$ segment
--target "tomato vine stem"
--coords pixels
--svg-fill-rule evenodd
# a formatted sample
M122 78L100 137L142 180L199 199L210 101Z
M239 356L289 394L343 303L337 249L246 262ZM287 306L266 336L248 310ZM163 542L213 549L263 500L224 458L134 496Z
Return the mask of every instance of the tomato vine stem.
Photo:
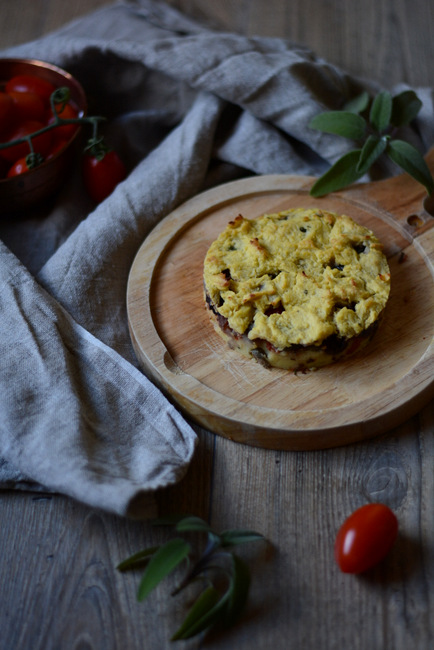
M93 124L93 130L95 133L95 125L97 130L99 121L100 122L106 121L106 118L101 116L94 116L64 119L57 116L56 121L28 135L4 143L0 143L0 149L4 149L24 142L28 142L32 152L32 139L42 134L60 126L71 124Z

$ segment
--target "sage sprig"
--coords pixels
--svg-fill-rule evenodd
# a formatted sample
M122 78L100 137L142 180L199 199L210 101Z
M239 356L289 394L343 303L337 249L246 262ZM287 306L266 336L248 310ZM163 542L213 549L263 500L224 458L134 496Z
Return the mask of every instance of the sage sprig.
M184 620L173 635L171 640L187 639L216 626L229 627L239 619L247 601L250 584L250 570L246 563L230 549L235 546L253 541L264 540L263 536L251 530L228 530L218 533L211 528L207 522L197 516L177 516L154 520L153 524L173 526L177 533L206 533L206 545L201 553L195 552L190 542L178 536L159 546L153 546L136 553L120 563L116 568L120 571L124 571L146 567L138 588L137 599L143 602L161 581L183 564L187 565L185 574L171 595L177 595L192 583L203 582L204 586L190 608Z
M353 99L340 111L330 111L319 114L312 119L309 126L320 131L341 136L355 141L357 147L338 159L313 185L310 191L311 196L318 197L342 189L360 179L383 154L425 187L429 196L434 192L434 181L430 171L421 153L412 145L396 137L399 128L411 123L420 111L422 103L414 91L408 90L394 96L387 91L380 92L372 100L365 91Z

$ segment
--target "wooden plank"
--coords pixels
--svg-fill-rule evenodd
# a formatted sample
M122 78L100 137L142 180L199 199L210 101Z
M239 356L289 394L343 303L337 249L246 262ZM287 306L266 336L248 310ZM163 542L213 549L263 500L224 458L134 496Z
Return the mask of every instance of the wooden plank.
M11 2L1 0L1 22L0 29L2 49L30 41L58 28L66 23L101 7L113 4L112 0L77 0L73 2L46 0L15 0Z
M434 57L434 44L430 27L434 24L434 4L426 0L399 0L395 2L368 0L362 3L351 3L340 0L304 0L296 3L279 0L222 0L212 3L207 0L169 0L169 4L182 9L194 17L206 17L222 29L233 29L249 36L254 35L280 37L311 48L316 55L356 76L361 76L384 84L389 87L402 82L430 87L434 82L434 74L431 63Z
M145 603L137 603L136 596L141 572L121 573L116 570L117 564L130 555L146 547L165 543L173 533L167 529L154 527L148 522L126 520L90 509L62 496L14 492L2 494L0 501L0 546L2 553L0 564L0 622L1 626L0 650L54 650L81 647L103 650L144 648L165 650L174 646L168 640L185 615L186 598L170 598L169 594L176 585L176 579L171 577L160 586ZM208 518L210 504L212 449L215 441L210 434L202 434L201 444L185 478L175 487L163 491L158 496L161 513L194 512ZM185 645L188 650L199 647L197 639Z
M245 650L255 638L255 647L302 648L328 650L332 647L350 647L356 650L378 649L405 650L413 643L415 647L428 648L434 634L431 612L434 604L434 582L429 580L433 565L427 536L432 529L433 493L428 484L432 482L432 467L424 480L425 489L418 494L421 476L420 457L432 448L432 410L428 408L417 418L371 444L364 443L331 451L301 452L280 452L246 449L242 457L233 455L231 442L219 436L216 441L215 483L222 487L215 493L212 513L216 527L224 526L229 519L236 526L250 526L265 533L272 544L255 563L251 604L246 614L249 629L246 635L242 626L226 640L234 647ZM362 577L341 574L334 563L333 552L334 537L341 523L352 510L371 500L389 504L396 511L400 524L400 538L386 562ZM422 508L422 521L417 521Z
M294 453L243 448L243 454L234 454L234 444L223 438L217 438L213 484L197 489L197 471L203 476L203 455L192 463L191 475L171 491L175 507L188 505L199 514L206 516L201 503L192 503L200 490L203 504L210 499L211 521L217 530L231 526L252 528L265 534L271 544L253 546L242 554L254 568L251 597L243 622L225 636L214 636L212 648L262 648L271 643L278 648L316 648L327 650L336 643L360 650L370 647L405 650L412 639L416 647L426 648L434 632L430 612L434 603L433 566L429 554L433 517L433 479L431 463L419 461L434 450L432 433L434 422L431 410L425 408L420 417L376 443L329 451ZM74 647L86 641L91 649L171 647L166 637L183 615L183 598L174 604L166 598L174 582L163 584L147 602L139 605L134 599L139 576L119 575L113 568L120 559L142 547L164 541L165 533L140 522L128 522L91 510L62 497L43 497L19 493L0 500L0 515L4 524L0 530L2 602L2 639L8 639L8 647L32 650ZM345 516L367 500L379 500L392 506L400 519L400 539L386 562L362 578L340 574L333 560L333 536ZM201 441L205 449L213 441L208 433ZM170 497L163 510L172 511ZM200 647L197 640L186 648ZM422 476L424 490L418 492ZM6 525L12 516L15 526ZM16 531L23 531L17 543Z
M434 73L430 62L434 59L434 44L429 26L434 23L434 6L430 0L415 0L411 4L406 0L379 3L373 0L355 5L336 0L325 3L320 0L307 0L302 3L286 3L281 0L268 0L265 6L263 0L221 0L213 4L206 0L167 0L169 4L195 18L208 20L211 25L220 29L237 31L249 35L280 37L311 48L315 54L357 76L363 76L384 84L388 87L401 82L416 85L431 86L434 81ZM2 3L2 23L0 31L4 48L36 38L95 9L112 4L111 0L78 0L72 3L49 0L15 0Z

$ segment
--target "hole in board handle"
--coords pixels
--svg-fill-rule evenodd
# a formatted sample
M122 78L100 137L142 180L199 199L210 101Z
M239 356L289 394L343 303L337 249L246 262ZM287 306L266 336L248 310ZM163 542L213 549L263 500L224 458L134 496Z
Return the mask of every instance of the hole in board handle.
M424 219L418 215L414 214L407 216L407 224L413 228L418 228L424 225Z

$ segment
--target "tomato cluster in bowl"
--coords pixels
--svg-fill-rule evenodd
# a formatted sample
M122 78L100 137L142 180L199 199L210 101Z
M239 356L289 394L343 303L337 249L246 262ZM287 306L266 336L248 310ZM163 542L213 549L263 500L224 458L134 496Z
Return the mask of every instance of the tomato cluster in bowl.
M13 59L0 59L0 143L5 144L43 130L41 134L31 138L31 147L28 141L0 148L0 213L31 207L51 194L58 188L72 159L72 146L80 130L80 124L63 124L59 126L51 126L56 119L53 108L61 119L75 119L85 116L87 105L85 94L79 82L67 72L55 66L41 61ZM52 93L60 88L68 89L69 98L64 102L53 104L50 100ZM35 167L30 169L28 155L33 150Z
M56 87L51 83L34 75L22 74L13 77L6 82L4 90L0 92L0 143L9 143L42 130L55 122L54 110L62 119L76 119L79 113L78 109L70 101L62 105L51 105L50 100L51 95L56 91ZM33 152L40 155L40 161L49 159L66 146L78 128L78 124L66 124L43 132L32 139ZM0 149L0 157L3 169L0 169L2 176L10 177L30 171L26 159L31 150L28 141Z

